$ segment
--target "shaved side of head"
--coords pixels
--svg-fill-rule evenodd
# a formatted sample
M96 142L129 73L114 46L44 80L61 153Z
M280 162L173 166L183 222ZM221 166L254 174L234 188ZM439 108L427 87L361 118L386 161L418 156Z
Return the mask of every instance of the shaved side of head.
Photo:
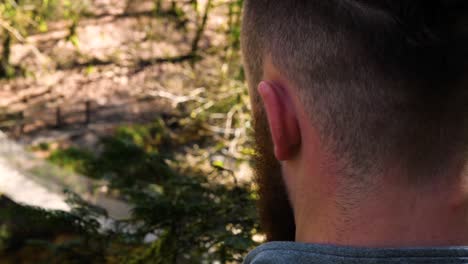
M255 88L262 79L265 57L270 56L275 67L293 83L313 123L319 131L321 137L338 161L343 175L365 183L368 175L380 175L390 167L397 168L407 176L412 175L410 181L421 182L437 176L443 176L445 171L464 158L468 140L467 113L468 88L465 75L468 61L468 34L466 26L467 3L462 1L384 0L380 1L362 0L245 0L243 32L243 49L246 70L250 86ZM254 104L260 104L258 95L253 91L252 98Z
M257 143L257 181L260 191L260 210L262 223L269 240L294 240L295 226L293 212L281 173L281 166L274 156L271 135L262 102L256 88L265 77L264 66L269 62L292 85L323 145L336 163L334 168L345 188L342 203L350 203L351 197L372 188L372 184L382 182L390 169L398 180L412 187L452 180L459 175L465 165L468 142L468 87L466 70L468 65L468 2L459 0L256 0L244 0L244 14L242 32L242 47L245 69L252 99Z

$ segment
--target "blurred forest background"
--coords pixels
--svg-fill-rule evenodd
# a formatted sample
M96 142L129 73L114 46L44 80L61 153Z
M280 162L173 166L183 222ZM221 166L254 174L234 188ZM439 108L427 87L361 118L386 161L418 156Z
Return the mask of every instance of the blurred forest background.
M50 188L67 198L69 210L48 210L19 203L0 193L0 263L240 263L247 252L264 240L259 228L255 209L256 193L252 180L251 166L252 148L249 104L239 50L242 0L0 0L0 130L6 133L9 139L29 150L22 168L28 175L58 188ZM55 164L38 169L30 164L35 159ZM102 197L114 203L94 203L97 197ZM10 151L7 158L13 160L20 155Z

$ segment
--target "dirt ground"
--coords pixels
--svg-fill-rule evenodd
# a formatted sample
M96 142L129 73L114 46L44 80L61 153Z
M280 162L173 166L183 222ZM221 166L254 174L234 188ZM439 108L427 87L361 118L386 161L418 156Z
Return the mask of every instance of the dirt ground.
M75 144L92 146L100 135L108 133L117 125L149 121L159 115L177 115L177 109L172 98L188 94L197 89L203 88L204 93L215 92L226 63L222 54L226 47L226 6L217 5L209 18L206 31L200 43L203 58L194 65L186 60L171 62L162 62L161 58L171 58L187 54L190 50L190 43L195 33L196 21L188 19L184 28L172 17L155 17L152 13L153 1L144 0L134 1L116 0L88 0L87 9L92 12L80 20L77 32L79 41L77 47L65 39L68 33L66 22L58 21L51 24L49 32L28 37L27 44L16 44L13 48L13 64L21 64L29 72L25 77L0 81L0 109L9 112L23 111L22 117L31 121L21 128L22 134L12 128L8 129L9 135L26 145L38 144L42 142L69 141ZM88 125L82 125L85 121L86 101L90 104L91 117ZM58 130L56 127L58 107L61 115L67 116ZM195 17L189 13L187 17Z
M207 27L200 42L200 59L195 64L185 59L164 62L165 58L175 58L189 54L197 25L190 8L186 9L188 19L183 27L176 18L168 16L154 17L152 0L129 1L123 0L87 0L88 15L81 19L77 30L78 42L76 46L66 39L69 24L60 20L49 24L49 32L28 36L26 43L16 43L12 50L12 63L24 67L27 71L26 76L7 80L0 80L0 112L21 113L21 118L28 120L25 125L19 126L5 126L3 130L13 139L25 147L48 143L93 148L101 136L112 133L120 125L150 122L159 116L177 118L182 104L189 94L204 97L220 93L219 88L225 83L229 65L225 57L227 45L226 5L215 5L208 20ZM47 208L66 209L63 197L37 184L22 173L5 159L0 159L0 174L3 179L0 191L19 201ZM251 175L249 164L245 162L237 169L240 178ZM185 152L186 164L200 164L200 158ZM57 113L59 109L62 124L57 125ZM201 158L206 162L210 158L206 155ZM86 120L87 106L90 118ZM2 117L0 113L0 128L2 123ZM43 157L39 151L36 156Z

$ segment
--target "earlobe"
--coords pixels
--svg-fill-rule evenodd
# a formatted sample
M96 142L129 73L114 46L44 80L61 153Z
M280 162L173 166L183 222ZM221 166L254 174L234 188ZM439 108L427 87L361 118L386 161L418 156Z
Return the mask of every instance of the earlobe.
M301 134L296 113L291 99L285 88L279 85L267 82L261 82L258 87L258 91L264 103L265 112L266 112L274 146L276 158L281 161L291 160L298 152L301 142Z

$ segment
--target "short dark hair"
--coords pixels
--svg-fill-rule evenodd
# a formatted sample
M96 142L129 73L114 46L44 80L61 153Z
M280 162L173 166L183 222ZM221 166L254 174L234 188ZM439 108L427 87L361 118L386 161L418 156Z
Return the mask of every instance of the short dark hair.
M391 166L403 170L410 175L442 175L457 162L464 162L468 139L468 91L466 73L468 62L468 1L438 0L245 0L242 39L245 67L250 87L256 87L262 78L265 58L270 55L273 64L298 89L300 97L323 140L342 166L342 172L355 177L383 172ZM252 94L254 104L260 103L258 95Z

